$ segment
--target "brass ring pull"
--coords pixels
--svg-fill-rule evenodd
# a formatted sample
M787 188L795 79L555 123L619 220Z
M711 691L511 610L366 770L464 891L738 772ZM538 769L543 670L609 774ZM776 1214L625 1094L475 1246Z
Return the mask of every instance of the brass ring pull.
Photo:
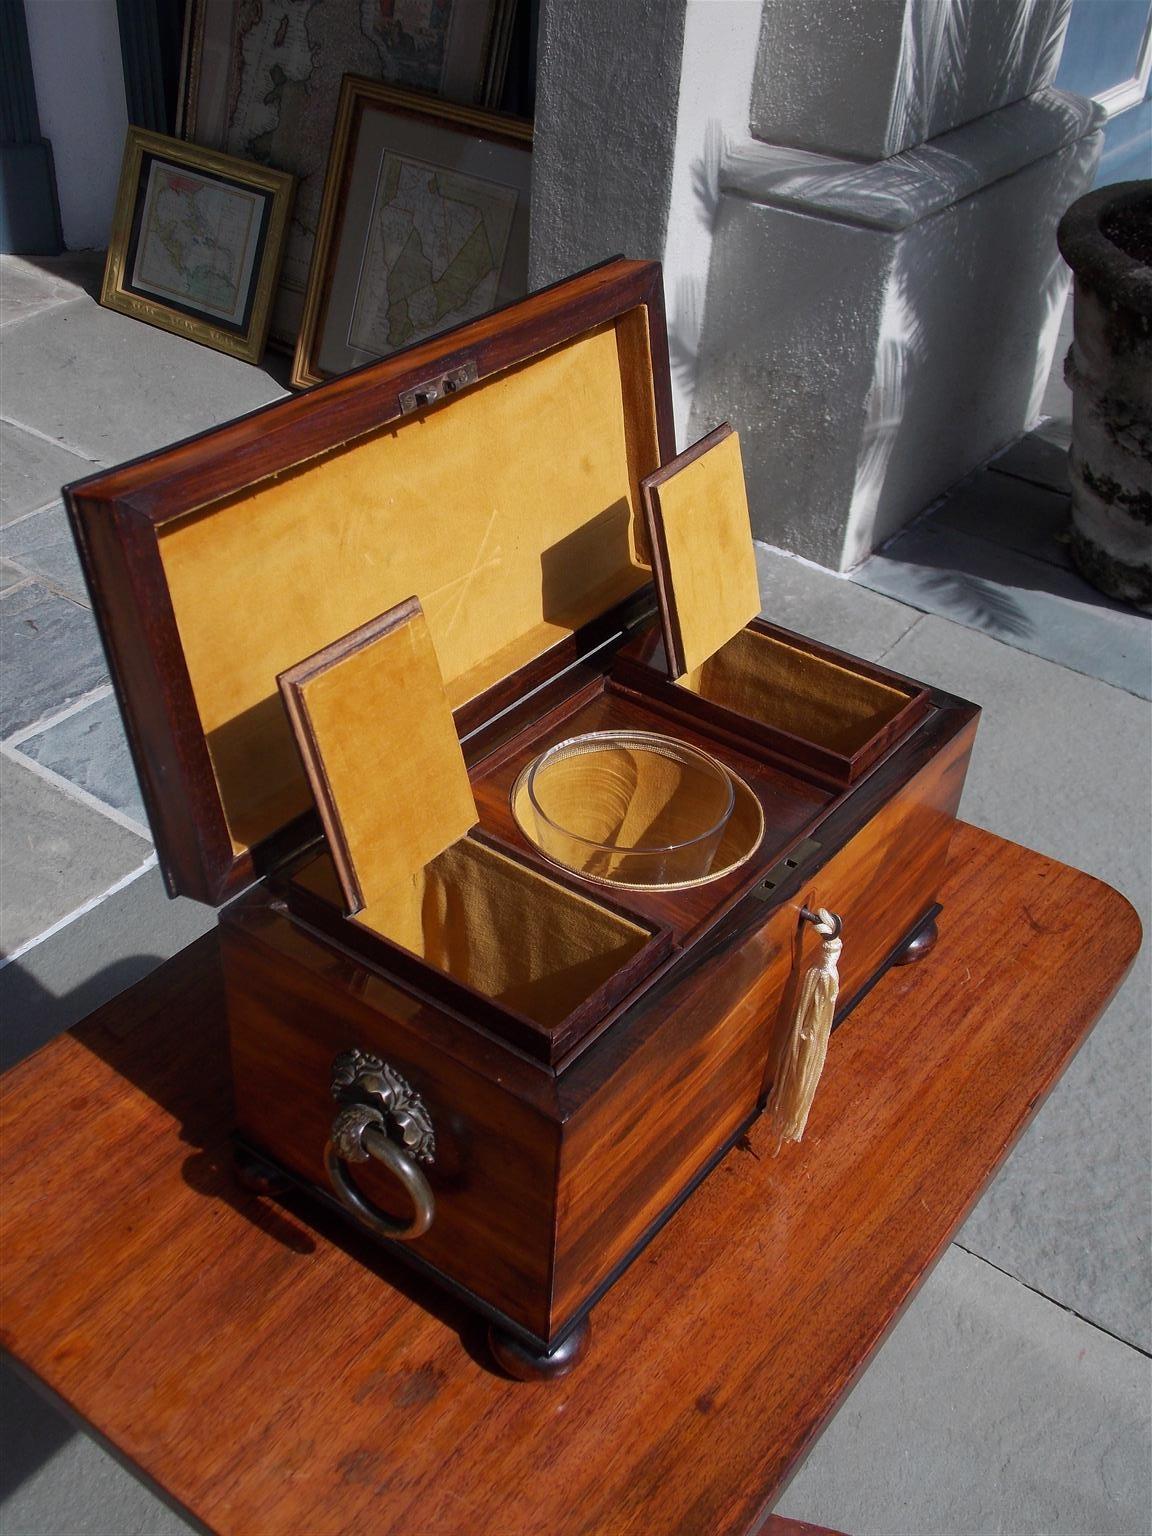
M365 1226L376 1235L398 1241L413 1241L429 1229L435 1216L435 1199L430 1185L415 1161L388 1134L384 1112L371 1105L352 1104L340 1111L335 1118L324 1156L329 1179L340 1201ZM350 1179L346 1165L351 1162L365 1162L372 1157L384 1164L404 1187L413 1207L412 1218L407 1222L397 1221L379 1209L358 1190Z

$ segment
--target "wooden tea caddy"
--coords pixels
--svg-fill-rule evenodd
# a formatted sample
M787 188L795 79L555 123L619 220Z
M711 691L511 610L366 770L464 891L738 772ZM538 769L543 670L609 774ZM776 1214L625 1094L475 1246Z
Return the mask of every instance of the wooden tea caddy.
M545 1378L570 1370L588 1343L590 1309L759 1114L770 1084L772 1047L796 982L819 945L801 910L824 906L843 918L841 1018L891 964L921 958L935 942L936 899L977 721L976 707L756 619L682 684L667 677L639 488L674 457L668 353L659 265L618 259L386 360L67 489L66 496L169 891L219 907L242 1177L270 1193L296 1183L339 1209L488 1319L496 1359L516 1376ZM277 686L278 677L414 595L423 604L481 823L388 901L349 916ZM743 789L711 882L684 889L611 890L556 869L521 832L509 804L519 772L548 745L583 731L651 730L705 749L739 777ZM380 730L421 716L403 690L380 702Z

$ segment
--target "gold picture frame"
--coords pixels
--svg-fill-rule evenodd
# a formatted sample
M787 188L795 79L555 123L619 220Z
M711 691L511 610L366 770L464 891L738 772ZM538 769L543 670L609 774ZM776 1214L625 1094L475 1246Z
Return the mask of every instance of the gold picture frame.
M108 308L256 364L264 350L287 229L294 180L291 175L131 126L127 132L112 232L105 265L100 302Z
M291 380L295 388L306 388L524 296L527 288L527 250L533 128L531 122L386 86L362 77L346 76L341 91ZM371 292L391 293L393 268L388 268L383 213L402 204L388 204L389 176L424 182L412 189L410 204L437 199L452 204L461 231L470 232L472 273L483 272L456 304L430 281L407 300L403 324L390 309L385 336ZM420 247L414 260L425 260Z

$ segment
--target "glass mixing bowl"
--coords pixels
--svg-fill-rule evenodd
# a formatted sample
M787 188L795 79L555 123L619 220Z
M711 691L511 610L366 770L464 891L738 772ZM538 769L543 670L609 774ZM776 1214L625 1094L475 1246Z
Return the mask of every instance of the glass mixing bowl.
M563 741L546 750L523 772L512 797L520 825L549 859L589 879L635 887L678 886L708 879L735 804L735 789L728 771L709 755L675 739L649 732L608 731L589 733Z

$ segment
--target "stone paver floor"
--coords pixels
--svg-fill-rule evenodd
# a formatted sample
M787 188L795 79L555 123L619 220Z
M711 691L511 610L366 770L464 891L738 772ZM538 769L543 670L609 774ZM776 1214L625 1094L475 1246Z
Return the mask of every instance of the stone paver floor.
M781 1511L863 1536L1144 1533L1148 1530L1151 1303L1149 1291L1149 964L1146 957L784 1497ZM0 648L0 770L5 804L0 1001L4 1061L12 1060L91 1010L212 923L205 909L164 899L134 775L58 494L61 483L265 403L282 393L283 360L257 370L103 310L95 303L100 261L84 255L47 262L0 260ZM1097 874L1124 891L1148 920L1152 791L1149 624L1098 599L1070 573L1060 536L1065 507L1066 397L1053 381L1045 426L958 489L848 581L762 548L758 554L766 616L982 702L985 712L962 812L968 819ZM6 1373L0 1494L4 1536L167 1536L189 1527L23 1384Z

